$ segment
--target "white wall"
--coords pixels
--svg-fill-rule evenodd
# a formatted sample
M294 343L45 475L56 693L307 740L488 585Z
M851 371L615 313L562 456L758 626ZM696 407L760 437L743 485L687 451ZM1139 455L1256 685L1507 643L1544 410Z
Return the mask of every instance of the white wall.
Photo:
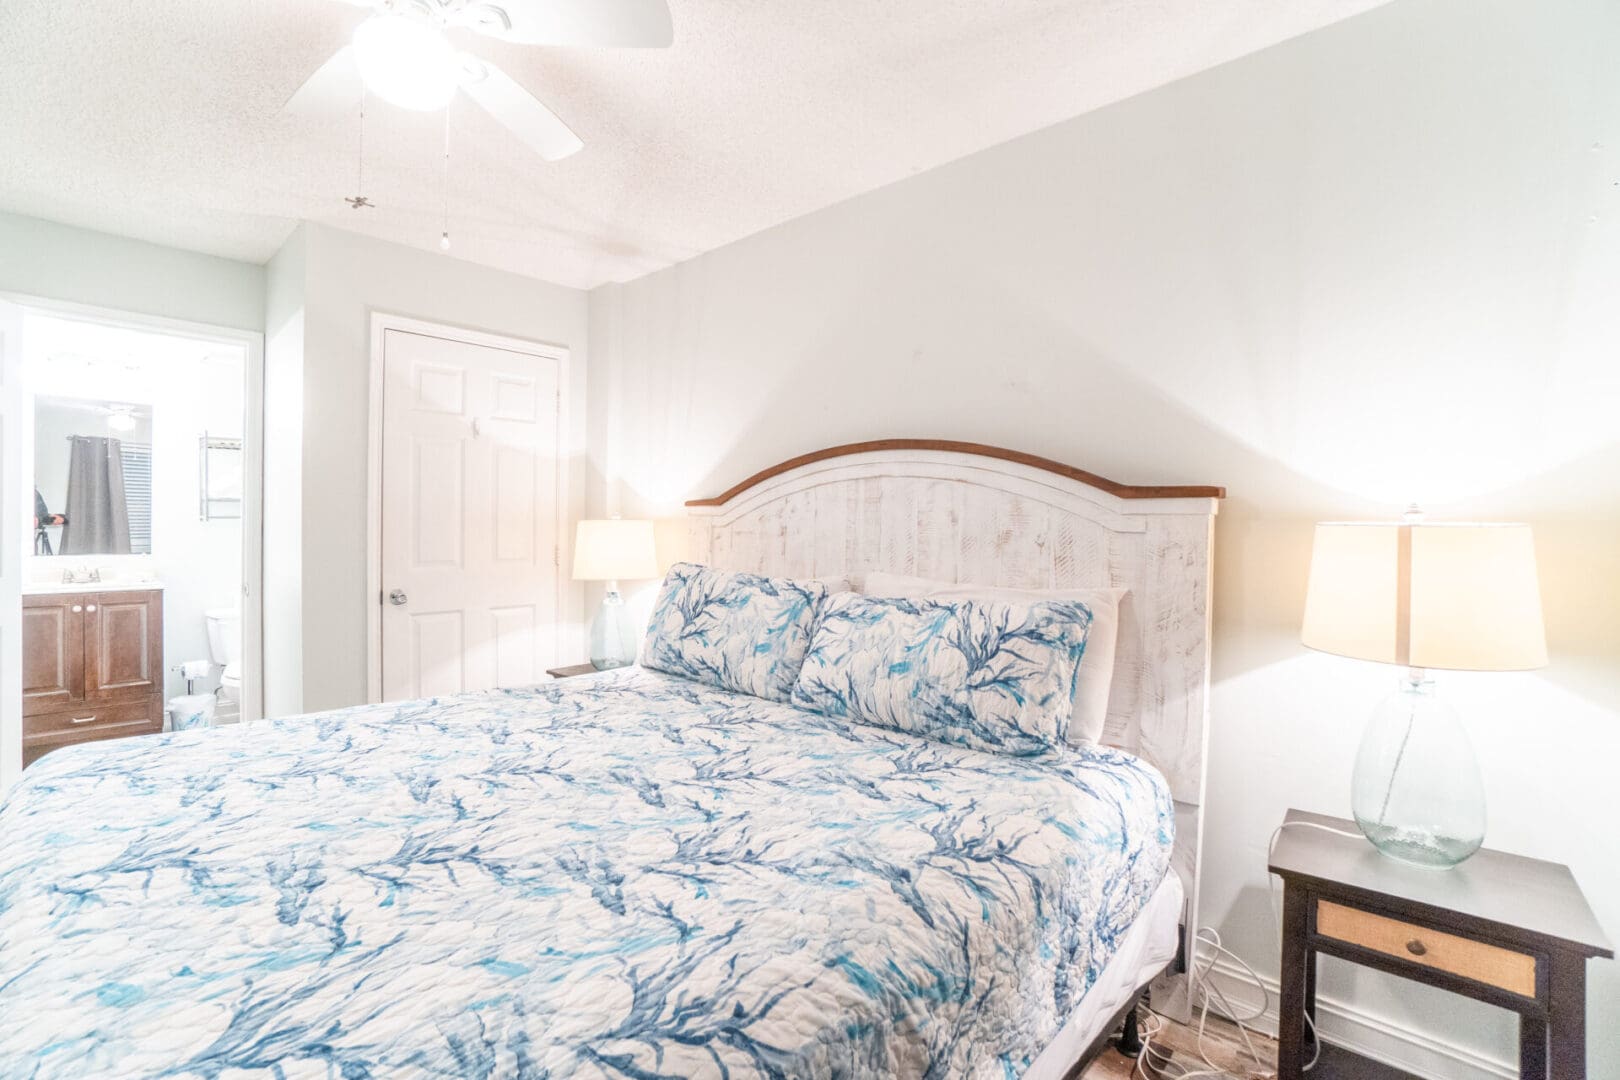
M305 230L301 225L266 266L263 564L263 686L265 717L280 717L303 713L303 444L305 245Z
M300 225L268 265L260 267L18 216L0 213L0 292L263 332L266 338L264 581L265 712L273 716L356 703L365 698L365 501L370 313L377 310L569 347L576 376L572 384L571 515L578 516L586 487L585 438L587 299L583 292L319 226ZM578 589L569 589L565 630L584 646Z
M258 332L264 328L265 279L263 266L176 249L38 219L0 212L0 293L12 293Z
M272 303L268 364L273 372L266 428L283 434L270 446L267 465L279 488L301 487L299 546L295 551L282 539L266 545L266 574L287 589L300 582L302 611L297 622L266 616L274 654L284 656L290 633L301 635L301 708L312 711L364 702L366 695L366 617L375 598L366 596L367 421L370 390L370 313L385 312L568 347L574 372L569 408L576 419L570 450L571 515L577 516L585 484L585 370L588 363L586 293L317 225L305 224L271 265ZM301 485L284 457L293 401L301 407ZM580 638L579 589L569 588L565 635ZM279 705L291 697L280 690L270 698ZM292 382L301 376L301 394L292 398ZM285 535L267 510L267 527ZM301 561L299 572L288 572L293 557Z
M1351 758L1365 718L1394 678L1388 669L1305 653L1297 640L1313 520L1391 514L1418 498L1438 517L1527 518L1536 526L1553 665L1534 675L1446 675L1443 685L1468 718L1484 759L1494 846L1570 863L1610 931L1620 936L1620 863L1612 764L1620 753L1620 286L1620 8L1608 0L1399 0L1374 12L800 219L642 280L591 294L591 469L602 478L590 509L667 515L791 454L881 435L952 437L1029 450L1132 483L1224 483L1231 492L1219 518L1204 920L1274 976L1276 932L1266 905L1265 842L1287 806L1347 814ZM1419 1041L1395 1048L1409 1063L1456 1074L1515 1054L1507 1015L1333 965L1323 992ZM1620 1077L1620 986L1620 964L1592 965L1592 1075ZM1460 1044L1448 1062L1423 1056L1431 1034Z

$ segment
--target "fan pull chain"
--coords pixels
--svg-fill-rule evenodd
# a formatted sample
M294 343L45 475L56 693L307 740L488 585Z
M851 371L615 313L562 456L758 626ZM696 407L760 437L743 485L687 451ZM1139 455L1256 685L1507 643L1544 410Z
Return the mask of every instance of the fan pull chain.
M449 182L450 168L450 117L451 107L447 104L445 111L442 187L442 231L439 245L442 251L450 251L451 243L448 227L450 192Z
M344 200L353 209L357 210L375 205L364 194L364 140L366 105L366 91L362 85L359 113L359 134L357 146L357 177L356 186L357 194Z

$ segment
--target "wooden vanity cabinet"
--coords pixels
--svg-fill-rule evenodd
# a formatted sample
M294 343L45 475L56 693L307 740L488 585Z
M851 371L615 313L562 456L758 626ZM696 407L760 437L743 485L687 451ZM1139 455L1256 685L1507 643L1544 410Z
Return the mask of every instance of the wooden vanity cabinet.
M23 597L23 763L25 767L50 750L67 744L159 732L163 725L162 591L132 591L30 594Z

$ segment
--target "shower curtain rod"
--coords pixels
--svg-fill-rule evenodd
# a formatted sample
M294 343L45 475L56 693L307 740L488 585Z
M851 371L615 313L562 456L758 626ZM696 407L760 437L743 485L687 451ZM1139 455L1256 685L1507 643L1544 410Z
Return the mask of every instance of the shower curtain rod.
M140 443L118 438L115 436L83 436L70 434L62 437L70 441L76 438L106 438L115 439L123 445L151 449L151 443Z

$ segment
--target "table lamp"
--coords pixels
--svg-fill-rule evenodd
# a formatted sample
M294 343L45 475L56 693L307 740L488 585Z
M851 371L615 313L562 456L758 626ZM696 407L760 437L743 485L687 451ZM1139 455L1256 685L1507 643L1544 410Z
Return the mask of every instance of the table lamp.
M1314 650L1406 667L1399 689L1377 708L1362 738L1353 773L1353 814L1362 832L1383 853L1425 867L1448 869L1469 858L1483 843L1486 821L1484 790L1476 755L1456 712L1437 697L1428 669L1484 671L1526 670L1546 665L1547 656L1531 529L1521 524L1426 524L1414 509L1402 523L1326 523L1316 526L1302 632L1303 643Z
M580 520L577 527L574 552L573 579L581 581L605 581L607 585L603 601L592 623L590 661L599 671L624 666L634 661L636 643L617 584L622 580L652 579L659 576L652 521L613 518Z

